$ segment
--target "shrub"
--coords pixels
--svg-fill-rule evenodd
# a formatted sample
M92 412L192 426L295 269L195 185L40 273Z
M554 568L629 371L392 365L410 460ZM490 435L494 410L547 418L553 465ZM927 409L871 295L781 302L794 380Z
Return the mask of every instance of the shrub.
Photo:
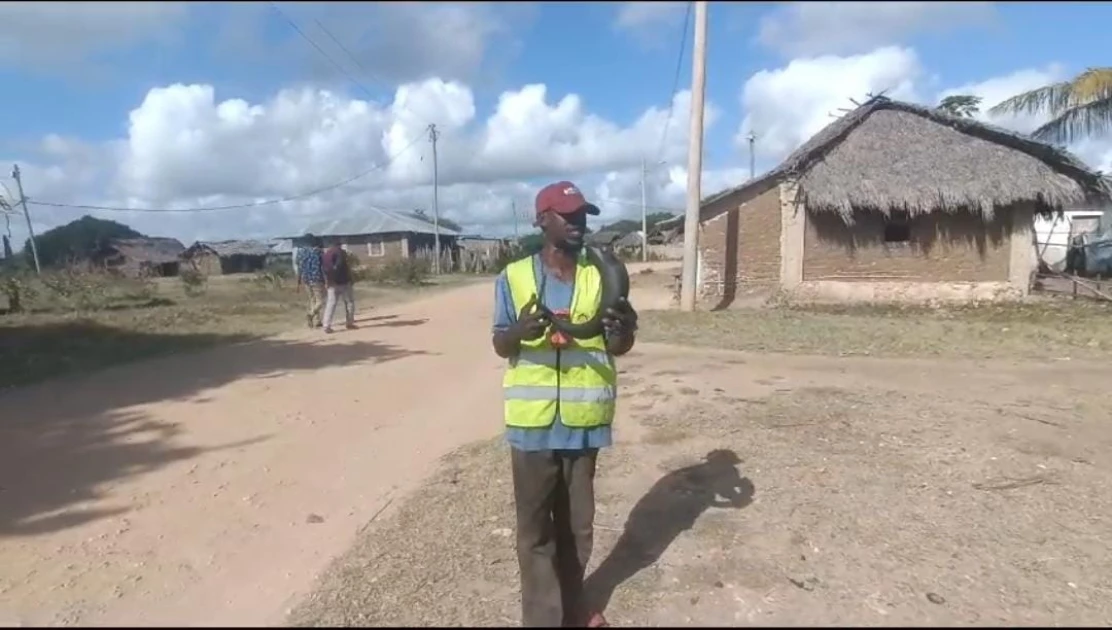
M430 273L430 265L428 261L415 258L405 258L407 259L392 260L373 272L366 274L373 280L390 284L419 285L425 284Z
M282 289L286 282L287 277L292 275L292 271L285 275L274 268L269 270L265 270L255 274L254 279L255 283L261 288L265 290L278 290Z
M179 274L180 281L182 282L184 292L187 296L194 297L204 294L207 289L207 276L198 270L193 268L182 268Z
M29 273L12 271L0 275L0 292L6 297L8 304L7 312L14 313L22 312L30 301L34 300L37 293Z

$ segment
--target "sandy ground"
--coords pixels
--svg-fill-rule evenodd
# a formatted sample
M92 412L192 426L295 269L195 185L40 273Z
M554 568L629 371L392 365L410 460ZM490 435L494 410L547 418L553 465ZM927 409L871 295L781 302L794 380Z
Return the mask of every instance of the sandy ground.
M327 338L304 331L262 341L137 364L6 393L0 406L0 624L256 625L304 624L514 624L519 619L507 459L501 442L500 363L488 346L491 294L486 283L363 314L362 330ZM601 459L593 591L606 601L611 620L625 625L852 624L1112 624L1112 561L1107 549L1112 433L1107 427L1107 363L894 360L756 355L643 344L621 363L623 391L615 446ZM633 300L642 309L666 306L667 272L638 275L652 290Z
M1108 379L1111 371L1103 363L1072 361L1035 363L777 356L642 344L620 362L622 397L615 425L617 444L599 458L595 544L587 587L616 626L1107 625L1112 622L1112 555L1108 551L1107 515L1112 508ZM370 525L350 552L328 569L314 594L296 609L290 621L297 625L516 625L520 619L511 486L506 447L495 439L459 450L393 514Z
M463 443L496 434L501 429L500 363L489 349L489 336L472 332L487 329L490 319L490 286L480 283L400 306L366 312L361 330L328 336L301 331L266 340L131 365L5 393L0 405L0 624L256 625L278 623L333 557L347 549L360 527L429 472L436 459Z

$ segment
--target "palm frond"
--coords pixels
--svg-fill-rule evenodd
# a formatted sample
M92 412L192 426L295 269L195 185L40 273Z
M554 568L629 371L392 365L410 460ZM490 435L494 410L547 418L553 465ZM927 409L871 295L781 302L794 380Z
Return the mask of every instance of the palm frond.
M1045 112L1054 113L1065 109L1069 100L1072 87L1072 82L1065 81L1028 91L1001 102L988 110L990 114L997 115L1037 114Z
M1036 139L1061 145L1068 145L1079 139L1098 136L1112 132L1112 94L1108 97L1071 107L1037 129L1031 135Z
M989 113L997 115L1004 114L1033 114L1046 113L1055 117L1075 107L1112 97L1112 67L1089 68L1069 81L1062 81L1017 95L990 108Z

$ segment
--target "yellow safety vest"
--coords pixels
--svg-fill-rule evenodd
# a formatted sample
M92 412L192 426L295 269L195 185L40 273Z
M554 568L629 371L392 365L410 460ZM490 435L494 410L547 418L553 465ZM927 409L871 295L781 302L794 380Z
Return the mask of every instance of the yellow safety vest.
M519 355L510 360L503 381L505 422L508 426L523 428L544 428L552 425L558 412L564 425L575 428L588 428L609 425L614 418L617 380L614 358L607 352L604 337L600 335L589 339L573 339L567 348L557 349L551 345L548 333L539 339L521 342ZM569 318L576 323L590 320L598 310L601 297L601 277L597 269L581 256L577 268ZM542 300L537 286L533 256L509 264L505 269L514 308L518 313L534 294Z

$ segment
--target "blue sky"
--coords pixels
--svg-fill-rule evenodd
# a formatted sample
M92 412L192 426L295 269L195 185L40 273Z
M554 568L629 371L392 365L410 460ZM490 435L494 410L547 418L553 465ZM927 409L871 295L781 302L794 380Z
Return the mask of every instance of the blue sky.
M660 117L634 130L648 108L668 109L686 3L509 3L501 5L351 5L319 3L225 5L204 3L96 10L91 2L68 14L29 3L0 10L15 42L0 46L0 81L20 88L0 122L0 153L27 165L29 195L69 203L168 207L280 196L327 184L329 168L340 179L388 153L381 137L394 124L402 136L421 131L418 121L380 116L379 127L346 119L324 105L317 123L309 113L277 118L249 134L213 112L215 103L238 98L277 117L281 90L328 90L338 99L372 99L380 110L389 110L399 85L435 79L469 89L474 114L446 88L425 87L411 110L463 119L457 134L483 137L489 151L462 150L458 169L447 146L443 172L460 191L448 195L451 214L485 231L506 230L504 197L527 206L530 186L545 179L573 176L598 195L615 198L615 214L637 197L637 158L660 143ZM736 138L747 121L777 136L762 143L761 168L772 166L785 149L816 131L841 88L844 107L866 87L891 81L895 95L929 102L948 89L988 85L984 90L1029 89L1037 79L1057 79L1107 61L1107 24L1112 23L1112 5L1101 3L920 3L853 5L715 2L710 5L706 97L716 114L706 133L704 167L717 173L705 186L732 184L748 160ZM292 164L287 154L279 170L302 189L260 184L224 190L179 174L238 168L245 160L221 166L222 145L284 134L312 149L314 163ZM579 96L578 113L520 125L513 139L495 138L488 125L502 94L543 83L550 108L569 93ZM261 235L276 217L244 212L204 218L125 216L149 229L162 226L188 236ZM381 183L350 191L360 202L329 196L328 208L362 203L414 205L421 196L427 146ZM216 97L204 114L197 102L151 118L140 138L130 118L153 89L179 84L212 86ZM668 164L651 185L654 205L674 207L681 198L687 121L685 110L670 118ZM535 141L536 168L523 165L525 149L512 151L482 167L465 163L519 142ZM359 81L357 86L291 28L288 16ZM283 229L322 211L320 203L283 209ZM73 211L43 209L35 214L44 227L78 216ZM680 71L680 90L691 87L690 33ZM584 117L610 124L615 135L602 138ZM1082 158L1100 161L1107 146L1088 147ZM214 155L186 154L182 142L193 142ZM329 40L317 21L354 53L354 59ZM355 146L343 127L372 137ZM218 118L223 126L209 140L206 125ZM871 65L866 57L887 46L890 52ZM348 137L327 149L322 134ZM618 152L621 143L642 143L637 151ZM270 161L265 145L248 155Z

